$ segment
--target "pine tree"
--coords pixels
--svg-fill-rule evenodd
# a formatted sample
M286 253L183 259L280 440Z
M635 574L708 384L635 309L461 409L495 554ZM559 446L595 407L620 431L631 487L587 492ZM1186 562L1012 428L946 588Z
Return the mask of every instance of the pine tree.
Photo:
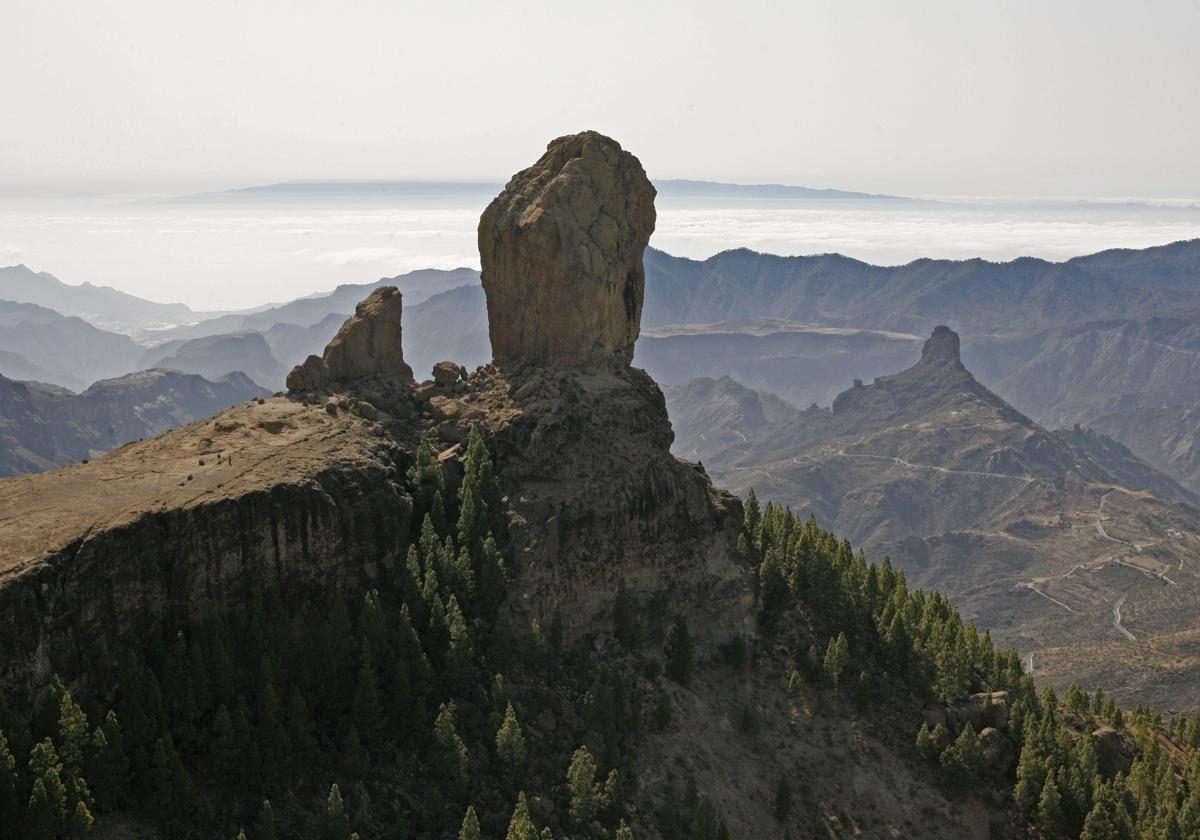
M589 750L582 745L574 754L567 772L567 783L570 801L570 815L575 824L582 827L588 824L602 805L601 796L596 781L597 766Z
M765 622L769 622L782 609L786 602L788 594L788 584L776 553L773 549L767 551L759 567L758 578L761 615Z
M834 688L840 688L845 678L845 672L849 662L849 650L848 641L844 632L840 632L836 638L831 639L827 648L824 661L824 670L826 678Z
M523 791L519 793L518 800L506 833L506 840L539 840L539 835L530 815L527 800Z
M62 780L63 767L51 739L47 737L33 747L30 754L29 765L29 776L34 782L35 790L40 787L41 792L37 806L40 810L44 806L47 821L38 825L49 825L53 832L66 827L68 812L67 790ZM30 806L31 813L35 810L34 798L31 793Z
M33 782L25 821L26 835L30 840L53 840L56 836L56 822L55 806L42 778L36 778Z
M345 767L353 773L359 775L365 774L370 768L370 757L354 724L352 724L342 742L341 749L341 757Z
M668 635L665 650L667 661L666 673L669 677L682 685L688 685L691 679L693 650L686 618L682 615L678 615Z
M16 826L19 808L19 796L20 782L16 770L16 761L11 751L3 730L0 730L0 825Z
M474 684L476 679L473 644L466 621L456 596L451 594L447 607L446 615L449 640L446 658L447 679L453 692L461 696Z
M380 696L376 671L368 653L364 652L358 675L355 692L352 702L352 719L361 739L365 738L368 743L375 743L384 726L384 717L382 703Z
M1043 837L1048 839L1062 837L1065 832L1065 820L1062 808L1062 803L1055 772L1051 770L1047 775L1038 804L1036 824Z
M619 823L615 836L615 840L634 840L634 835L623 819Z
M459 798L465 790L468 776L467 750L455 727L455 703L441 705L434 725L434 736L435 742L432 763L451 797Z
M473 806L468 806L458 836L458 840L481 840L481 831L480 824Z
M1032 739L1026 739L1019 760L1017 770L1017 782L1014 793L1017 804L1028 817L1033 818L1036 813L1046 775L1046 768L1037 753L1036 745Z
M931 760L937 757L937 751L933 743L931 731L926 723L923 723L917 733L915 745L918 756L926 760Z
M507 706L503 720L496 736L496 742L497 754L505 770L513 777L517 777L524 766L526 755L525 739L511 702Z
M264 800L260 809L257 817L253 834L254 840L276 840L277 835L273 811L269 800Z
M774 817L779 821L783 822L787 820L791 812L792 791L791 786L786 776L781 778L777 784L773 808Z
M325 810L321 817L319 829L319 840L350 840L351 835L349 819L346 813L343 799L338 785L334 783L331 787L326 803Z
M980 745L973 726L968 722L963 727L955 741L942 752L940 759L943 766L959 784L963 784L978 775L982 767L982 755Z

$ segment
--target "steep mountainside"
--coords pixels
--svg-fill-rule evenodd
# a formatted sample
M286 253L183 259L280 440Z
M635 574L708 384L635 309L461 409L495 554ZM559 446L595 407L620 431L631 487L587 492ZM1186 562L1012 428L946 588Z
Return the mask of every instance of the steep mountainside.
M1164 316L1091 322L1050 334L1041 343L1039 352L998 381L997 390L1050 425L1086 424L1118 439L1148 461L1198 491L1196 450L1200 429L1191 410L1200 399L1200 310Z
M239 825L279 824L279 836L349 836L349 819L368 836L508 836L700 838L839 835L981 838L1017 836L1021 821L1008 795L1017 735L1007 713L1042 713L1014 654L997 652L941 602L912 592L890 566L869 568L836 538L772 510L763 516L712 485L701 467L673 458L663 395L647 375L629 365L641 297L640 250L653 227L652 190L637 159L602 135L587 132L553 141L543 158L509 182L481 223L485 290L513 310L492 307L493 335L505 334L503 359L467 375L455 364L438 364L435 380L416 384L402 353L400 291L374 289L325 349L289 374L290 393L236 407L67 470L0 481L0 686L25 702L56 673L39 706L91 731L66 690L112 712L85 749L99 823L138 837L234 836ZM20 716L0 702L0 719L16 736L20 790L45 789L43 758L61 748L72 801L89 808L71 735L42 736L41 717ZM975 785L951 797L911 749L923 711L946 720L938 734L958 738ZM801 541L807 555L787 568L798 588L761 600L755 571L770 540ZM920 634L966 657L966 671L934 684L934 649ZM884 622L905 628L912 673L887 673L901 644L893 634L881 650ZM542 309L568 288L579 288L592 307ZM34 826L45 811L32 791L18 812ZM993 757L975 756L977 723ZM555 255L536 272L521 271L541 254ZM875 590L840 582L871 579Z
M768 428L777 428L794 420L801 413L796 407L772 394L751 390L727 376L718 379L698 378L681 385L662 387L675 438L672 450L682 457L700 462L715 455L720 456L752 435Z
M891 554L917 583L950 593L969 616L1027 652L1036 650L1038 674L1063 684L1071 679L1100 682L1126 698L1187 707L1200 681L1197 657L1150 653L1186 650L1195 635L1192 601L1200 587L1190 559L1199 544L1200 514L1192 494L1112 441L1087 431L1047 432L976 381L959 361L958 336L942 327L934 331L917 366L842 393L828 410L809 410L778 426L740 430L747 438L703 459L718 484L745 493L749 488L808 513L873 551ZM1114 603L1121 599L1124 625L1114 626Z
M58 387L35 382L19 382L0 377L0 476L10 476L52 468L95 457L126 442L154 435L239 402L268 394L242 374L232 374L215 381L158 368L95 383L79 395Z
M637 347L636 362L662 383L681 384L691 379L729 376L750 387L770 391L797 405L829 404L847 381L894 369L913 355L922 339L915 335L819 326L760 318L709 324L694 324L659 327L644 331Z

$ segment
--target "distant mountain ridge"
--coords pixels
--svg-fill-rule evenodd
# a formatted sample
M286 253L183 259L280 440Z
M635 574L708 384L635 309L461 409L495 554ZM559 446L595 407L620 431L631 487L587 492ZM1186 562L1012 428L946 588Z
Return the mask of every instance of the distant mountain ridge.
M234 373L212 382L198 375L155 369L97 382L79 394L38 382L19 382L0 375L0 476L10 476L53 468L91 458L129 441L154 435L243 401L269 394L243 374Z
M366 180L333 180L287 181L186 196L183 200L214 202L233 200L288 201L301 199L380 200L399 198L477 198L485 202L503 186L502 182L474 181ZM911 201L905 197L826 188L816 188L775 183L749 184L704 180L664 179L653 181L659 199L718 199L816 201Z
M115 332L129 332L150 325L167 326L196 322L206 317L206 313L195 312L183 304L153 302L106 286L95 286L87 282L77 285L67 284L47 272L36 272L24 265L0 267L0 299L40 305L69 317L79 317L100 328Z
M1134 456L1127 448L1090 430L1048 431L986 389L962 364L956 334L943 328L931 336L917 365L869 384L858 383L838 396L831 409L784 412L781 422L764 422L763 396L731 382L704 380L665 391L676 434L673 452L702 462L717 484L745 494L750 488L840 531L872 553L890 555L916 585L948 591L966 613L1021 650L1037 652L1039 673L1058 683L1101 680L1117 689L1179 707L1198 686L1144 664L1137 648L1111 626L1111 603L1124 596L1130 631L1164 649L1185 646L1192 630L1200 580L1191 558L1200 546L1200 514L1196 495Z

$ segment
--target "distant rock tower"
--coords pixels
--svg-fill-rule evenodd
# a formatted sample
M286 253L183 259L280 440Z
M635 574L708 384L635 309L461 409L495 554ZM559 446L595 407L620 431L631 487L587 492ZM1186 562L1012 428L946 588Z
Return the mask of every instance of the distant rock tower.
M927 339L923 347L921 362L926 364L939 363L961 364L960 351L960 340L958 334L945 325L940 325L935 327L929 339Z
M615 141L591 130L553 140L537 163L515 175L481 215L478 237L494 360L501 368L548 364L565 367L629 365L639 330L644 291L643 252L655 227L654 190L639 161Z

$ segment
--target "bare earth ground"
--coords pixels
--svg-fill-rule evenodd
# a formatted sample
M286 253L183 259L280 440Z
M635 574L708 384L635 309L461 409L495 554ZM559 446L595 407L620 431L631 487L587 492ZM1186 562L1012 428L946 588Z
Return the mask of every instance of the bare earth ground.
M193 422L156 438L130 443L88 464L0 480L0 577L14 574L46 552L61 547L90 533L124 524L149 511L194 506L285 483L299 482L332 465L369 459L370 423L344 410L330 416L321 406L309 406L280 396L232 407L206 420Z

